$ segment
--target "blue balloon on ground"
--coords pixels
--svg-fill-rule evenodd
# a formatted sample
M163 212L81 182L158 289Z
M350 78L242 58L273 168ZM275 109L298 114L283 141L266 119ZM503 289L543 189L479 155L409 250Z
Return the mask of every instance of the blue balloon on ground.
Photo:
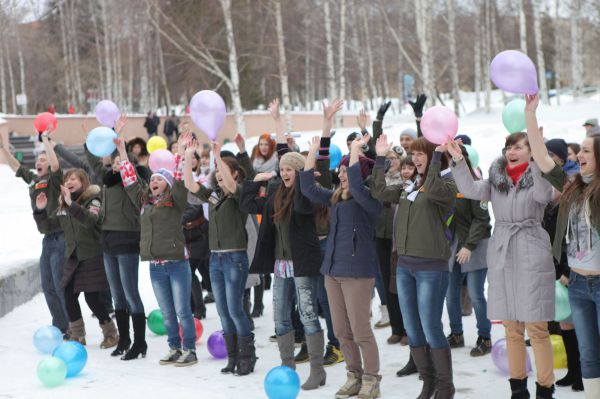
M63 335L59 329L53 326L45 326L38 329L35 333L33 337L33 343L37 350L45 354L49 354L53 352L63 341Z
M264 386L268 399L294 399L298 396L300 389L300 379L296 371L286 366L279 366L270 370L264 380Z
M62 359L67 366L67 378L73 377L77 375L82 371L86 364L88 355L84 346L78 342L72 341L68 341L60 344L53 353L53 356Z
M329 149L330 163L330 168L331 170L336 169L339 165L341 161L342 157L342 153L340 148L336 145L335 144L331 144Z
M117 135L115 131L107 127L102 126L92 129L88 134L86 141L86 146L89 151L94 155L98 157L102 157L110 155L115 151L116 147L113 140L117 138Z

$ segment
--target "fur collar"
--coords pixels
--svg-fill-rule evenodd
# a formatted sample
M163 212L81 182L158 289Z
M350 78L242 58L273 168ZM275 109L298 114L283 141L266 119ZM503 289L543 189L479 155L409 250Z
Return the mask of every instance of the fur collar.
M492 164L489 171L489 181L495 189L503 193L507 194L514 186L512 179L508 175L506 171L507 162L504 157L498 157ZM518 191L529 188L533 186L533 177L531 173L531 167L529 166L519 180L516 189Z
M90 185L81 195L78 202L82 204L91 199L95 197L98 197L101 191L101 188L97 185Z

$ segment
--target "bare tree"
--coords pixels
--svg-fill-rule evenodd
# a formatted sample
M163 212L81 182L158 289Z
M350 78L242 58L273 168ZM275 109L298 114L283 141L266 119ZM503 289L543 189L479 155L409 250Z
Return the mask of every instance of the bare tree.
M451 79L452 89L452 95L454 102L454 111L457 116L460 112L459 74L458 69L455 29L455 13L454 9L455 7L454 0L447 0L447 14L449 34L450 60Z
M0 40L0 98L1 102L0 103L0 109L2 113L7 113L7 104L6 81L5 73L4 40L4 35L1 35Z
M524 0L518 0L519 18L519 29L520 47L521 51L527 54L527 41L526 20L526 16L524 6Z
M571 5L571 19L570 23L571 27L571 66L572 80L573 96L578 97L582 95L583 81L583 62L581 50L582 46L581 41L581 34L579 25L581 18L581 0L572 0Z
M482 16L483 14L483 24L480 24L480 28L482 32L483 45L482 60L482 64L484 87L485 92L484 95L484 103L486 112L491 112L491 82L489 69L488 65L491 60L490 47L490 32L488 28L490 25L490 0L484 0L482 5L483 9Z
M560 105L561 80L561 71L562 65L561 58L562 54L561 47L561 28L559 11L560 5L560 0L555 0L555 36L555 41L554 45L555 49L554 68L554 74L556 95L557 105Z
M327 82L327 97L331 99L336 97L335 86L335 72L333 46L331 20L330 3L328 0L324 0L323 3L323 11L325 31L326 51L326 60Z
M373 99L379 96L374 82L373 54L371 48L371 40L367 15L366 7L363 5L360 10L360 13L362 18L365 41L364 44L364 48L366 49L367 65L368 79L369 95L369 99L370 109L374 109L373 103Z
M8 66L8 71L9 81L11 96L11 103L12 107L11 109L13 114L17 114L16 101L15 81L14 80L13 67L11 61L12 59L10 51L10 47L6 41L4 41L6 57L7 62Z
M365 82L365 70L364 57L361 51L358 34L358 29L354 28L355 29L351 29L352 35L351 41L354 54L354 58L358 61L357 62L359 73L359 78L360 100L366 109L366 101L368 96L366 87ZM349 3L349 11L352 21L358 21L357 17L355 0L351 0Z
M549 104L547 83L546 80L546 71L544 58L544 54L542 46L542 38L540 18L541 10L541 0L534 0L533 5L534 35L536 47L536 56L538 72L538 78L540 85L541 99L544 104Z
M430 102L434 105L436 96L435 85L433 74L430 68L430 60L432 56L431 47L432 43L427 39L429 26L428 28L429 14L431 11L431 0L415 0L416 22L416 26L420 52L421 68L421 76L424 90L427 95Z
M100 44L100 37L98 29L97 16L97 10L95 5L93 1L88 1L89 6L90 16L92 21L92 25L94 33L94 38L96 50L98 72L99 76L99 84L100 96L105 99L105 84L104 80L103 67L102 50Z
M338 85L339 89L339 99L346 99L346 81L345 77L346 71L345 72L346 60L345 54L346 38L346 0L340 0L339 6L340 18L339 44L338 57L338 73L339 81ZM340 117L342 113L338 113Z
M281 0L272 0L273 4L276 21L277 42L279 58L279 71L281 87L281 93L283 106L286 111L285 116L287 128L290 132L292 128L291 109L288 80L288 74L285 50L285 38L283 28L281 9Z
M106 86L104 91L106 98L113 98L114 93L113 92L112 65L110 43L111 45L110 36L110 29L108 25L107 8L108 7L107 2L110 0L100 0L101 10L101 18L102 26L104 34L104 46L105 68L106 77L105 82Z
M159 65L159 69L160 77L162 85L164 91L165 101L167 108L167 113L171 107L171 101L169 87L167 80L166 70L165 68L163 48L162 43L162 39L158 30L156 30L155 40L157 47L157 56ZM155 18L158 25L160 25L160 15L157 14Z

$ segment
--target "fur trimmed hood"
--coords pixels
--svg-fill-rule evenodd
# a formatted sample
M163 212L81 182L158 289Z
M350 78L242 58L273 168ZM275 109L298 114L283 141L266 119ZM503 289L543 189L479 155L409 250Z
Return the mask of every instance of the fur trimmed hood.
M90 199L94 197L98 197L99 196L101 192L101 188L97 185L90 185L81 195L78 200L79 203L84 203Z
M507 164L505 157L498 157L492 164L489 170L489 181L497 191L507 194L514 185L506 170ZM533 178L530 165L518 181L516 189L517 191L529 188L533 186Z

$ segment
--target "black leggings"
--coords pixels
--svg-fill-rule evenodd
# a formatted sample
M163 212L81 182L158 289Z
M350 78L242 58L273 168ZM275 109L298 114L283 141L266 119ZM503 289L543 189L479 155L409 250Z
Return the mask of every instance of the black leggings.
M101 324L111 320L106 307L101 298L101 292L84 292L85 300L88 306ZM66 309L70 322L74 322L82 318L82 314L78 299L80 293L73 293L73 279L65 288L64 292Z
M391 267L395 267L395 265L391 265L392 240L390 239L377 238L377 250L382 278L385 292L387 296L387 304L391 327L392 329L392 334L403 336L407 335L406 334L397 294L392 293L390 289L391 277Z

